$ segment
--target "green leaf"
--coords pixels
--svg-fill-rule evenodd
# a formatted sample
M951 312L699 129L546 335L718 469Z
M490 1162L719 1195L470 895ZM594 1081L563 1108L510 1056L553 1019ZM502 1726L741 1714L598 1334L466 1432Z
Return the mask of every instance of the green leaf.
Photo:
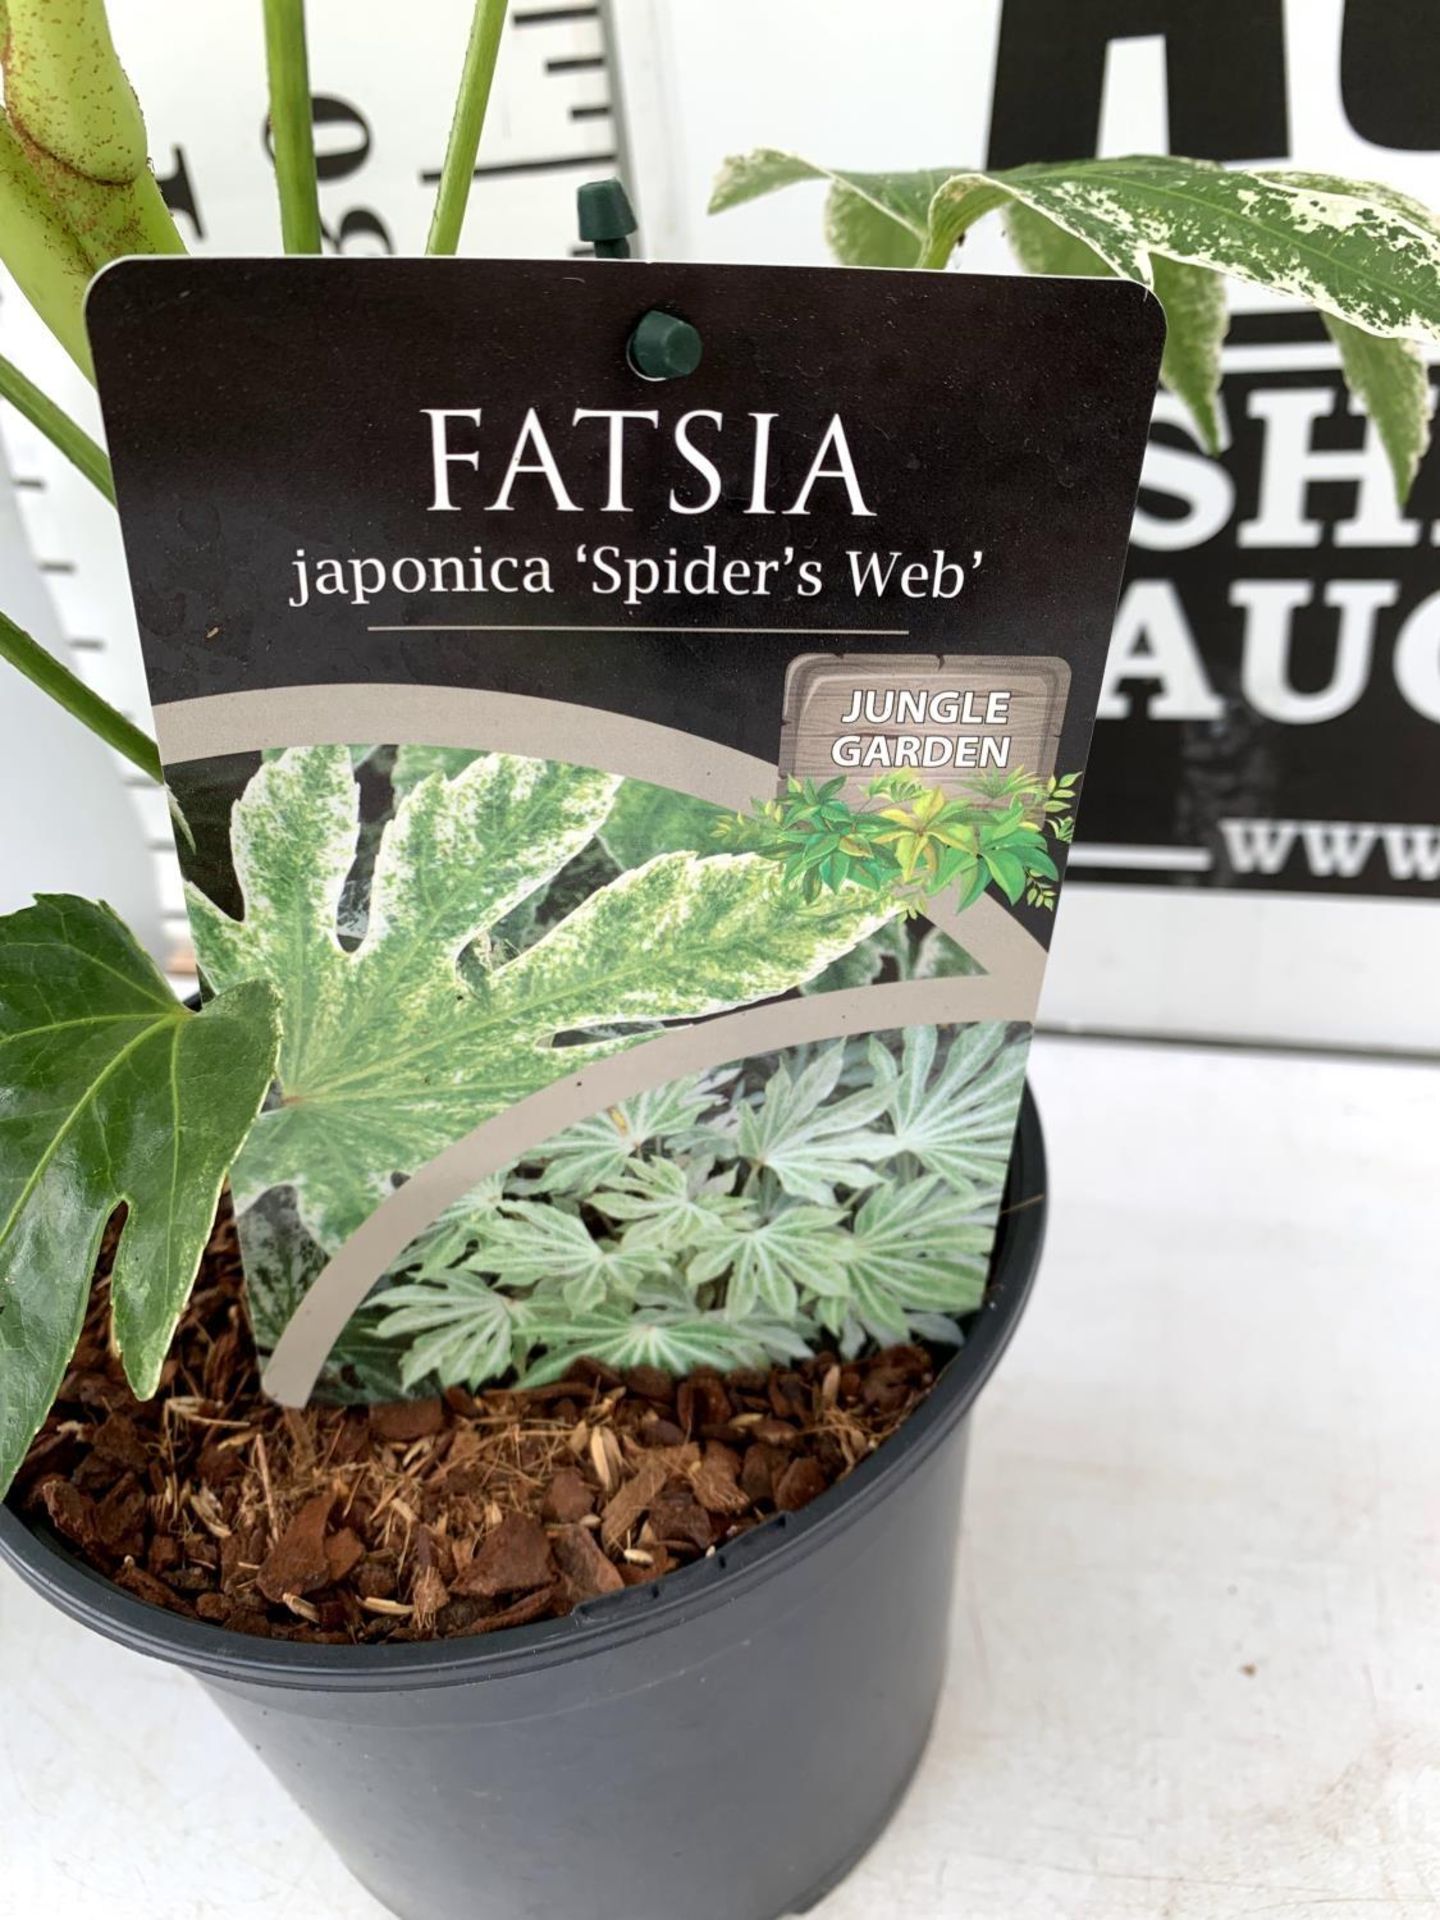
M1165 308L1167 331L1161 366L1161 380L1186 406L1195 420L1204 448L1214 456L1222 451L1226 441L1217 405L1222 381L1221 354L1229 323L1225 286L1222 276L1204 267L1192 265L1157 255L1154 260L1154 290Z
M755 1166L772 1171L787 1192L824 1208L834 1205L836 1185L856 1189L867 1187L878 1177L874 1166L893 1151L888 1139L870 1126L885 1104L886 1088L876 1085L833 1099L845 1061L845 1044L839 1041L823 1048L795 1077L784 1062L775 1068L758 1103L741 1111L737 1139L739 1153Z
M1001 174L961 173L943 185L932 200L927 258L937 265L974 221L1001 199L1017 199L1089 245L1119 275L1152 286L1154 254L1224 273L1276 292L1291 294L1373 332L1419 338L1440 333L1440 230L1408 205L1365 182L1337 182L1321 187L1315 177L1260 173L1165 156L1137 156L1015 168Z
M589 898L547 937L494 973L488 1005L494 1016L543 1035L546 1046L557 1032L614 1023L702 1016L784 992L800 984L892 917L893 906L854 887L798 908L773 864L758 856L668 854L624 875Z
M975 1024L956 1030L936 1072L938 1029L925 1025L905 1031L899 1063L881 1040L872 1038L869 1050L877 1085L885 1094L883 1111L891 1129L890 1154L912 1153L926 1172L939 1175L953 1191L974 1205L997 1203L1009 1161L1025 1068L1026 1046L1015 1042L1005 1022Z
M759 856L668 854L601 887L525 951L499 965L487 960L488 929L565 866L592 838L610 810L617 779L592 770L500 754L479 755L451 780L434 771L410 785L379 841L364 941L348 952L336 936L336 913L357 845L359 801L346 747L293 748L258 771L233 809L232 849L246 914L235 921L191 888L191 913L200 967L213 986L260 976L278 985L284 1005L279 1099L259 1119L235 1168L236 1203L245 1208L270 1187L293 1184L306 1228L327 1252L340 1244L390 1191L395 1177L408 1175L485 1119L636 1036L615 1037L615 1025L695 1017L792 989L881 925L893 909L854 888L804 909L784 894L778 869Z
M102 1234L116 1207L128 1209L111 1277L114 1331L128 1379L140 1397L152 1395L209 1233L226 1168L258 1111L273 1072L277 1052L276 995L263 983L239 984L196 1016L179 1005L166 982L109 908L69 896L43 896L34 906L0 920L0 1363L0 1490L10 1482L57 1392L79 1336Z
M1016 854L999 848L986 851L982 856L983 864L987 867L992 877L1012 904L1019 900L1025 886L1025 869Z
M1161 380L1190 410L1205 448L1218 455L1223 444L1217 404L1221 381L1221 349L1229 325L1224 280L1214 272L1157 255L1154 262L1154 289L1165 308L1167 331L1161 367ZM1029 273L1107 278L1112 271L1091 246L1024 203L1014 202L1005 209L1004 221L1013 252Z
M427 1230L396 1265L396 1285L378 1297L379 1324L404 1356L407 1381L478 1384L481 1365L501 1371L501 1301L509 1302L512 1356L529 1361L528 1379L555 1378L586 1351L613 1364L746 1365L732 1338L759 1339L761 1357L776 1350L768 1327L812 1345L828 1338L853 1353L868 1339L959 1338L953 1315L970 1309L999 1204L1023 1075L1025 1029L993 1024L894 1031L747 1059L717 1075L672 1082L597 1118L607 1131L592 1138L583 1122L482 1183ZM868 1205L882 1191L916 1210L917 1273L904 1279L908 1230L889 1208ZM828 1203L797 1198L781 1185L780 1171ZM564 1188L564 1198L516 1205L517 1200Z
M794 1327L758 1316L745 1321L734 1320L721 1311L670 1307L610 1305L581 1315L557 1310L553 1302L526 1303L516 1310L519 1326L534 1348L544 1349L544 1357L525 1366L518 1383L522 1387L542 1385L565 1377L578 1359L590 1358L620 1369L648 1364L679 1378L705 1365L723 1371L803 1358L807 1344Z
M578 1311L589 1310L609 1298L633 1298L642 1282L660 1270L654 1248L631 1249L597 1240L580 1217L557 1204L518 1200L508 1201L491 1222L468 1265L510 1288L526 1289L550 1282L559 1289L568 1305Z
M1434 404L1428 369L1421 349L1411 340L1382 338L1354 327L1331 313L1321 316L1339 351L1346 383L1374 420L1394 475L1397 500L1404 505L1430 441L1430 422Z
M795 155L763 148L746 156L731 156L723 164L712 193L708 211L716 213L797 182L821 179L831 186L826 202L825 229L828 243L841 264L898 267L915 267L928 232L929 201L952 171L942 168L918 173L839 173L815 166Z
M725 1307L729 1317L744 1321L758 1312L786 1324L794 1320L801 1295L844 1292L846 1237L837 1224L844 1218L841 1208L794 1204L766 1219L751 1218L710 1222L687 1272L692 1285L701 1285L728 1273Z
M291 1188L276 1188L241 1214L236 1223L243 1257L245 1306L258 1352L264 1359L273 1351L284 1330L326 1264L326 1254L303 1228ZM382 1339L368 1317L359 1314L349 1323L331 1351L320 1384L321 1397L341 1403L397 1401L406 1391L396 1347Z
M732 1192L736 1176L735 1168L719 1176L711 1175L712 1162L703 1158L686 1163L673 1159L636 1160L625 1174L626 1186L593 1194L588 1204L608 1220L624 1223L623 1251L677 1256L698 1245L713 1228L751 1217L749 1203Z
M1112 277L1112 269L1091 247L1024 203L1016 201L1004 207L1003 221L1008 241L1017 259L1028 273L1045 276L1093 277Z
M938 1177L902 1185L884 1183L866 1196L855 1219L847 1255L848 1302L851 1312L873 1339L888 1341L909 1337L909 1311L955 1314L973 1311L982 1300L994 1228L992 1208L979 1213L968 1198L949 1189Z
M402 798L423 780L437 773L448 780L460 774L481 757L477 750L465 748L437 747L415 744L403 744L397 750L391 776L392 786L397 798Z
M511 1363L515 1330L514 1303L479 1274L462 1269L446 1275L442 1285L428 1284L422 1280L390 1288L380 1298L379 1330L383 1337L408 1344L400 1367L402 1386L411 1390L433 1375L446 1384L461 1384L474 1388L505 1373Z
M586 1194L625 1177L640 1150L665 1135L685 1135L716 1102L711 1083L694 1076L644 1091L617 1106L588 1117L560 1133L546 1146L542 1172L530 1185L534 1190L554 1195Z
M726 810L710 802L641 781L626 779L621 783L610 812L599 834L603 844L621 869L642 865L660 853L679 851L712 854L721 850L716 828L727 816Z

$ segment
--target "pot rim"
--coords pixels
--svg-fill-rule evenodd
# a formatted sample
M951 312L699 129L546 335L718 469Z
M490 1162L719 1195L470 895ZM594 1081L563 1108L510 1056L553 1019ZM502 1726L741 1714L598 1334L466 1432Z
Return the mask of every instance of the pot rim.
M1045 1148L1038 1112L1027 1082L995 1246L989 1288L963 1345L942 1369L931 1393L888 1440L838 1483L797 1513L776 1515L729 1546L655 1581L579 1605L570 1615L486 1636L378 1646L329 1646L254 1637L171 1613L120 1589L47 1530L35 1532L12 1507L0 1504L0 1558L66 1615L134 1652L169 1662L202 1677L283 1689L363 1693L470 1683L550 1668L641 1638L751 1590L841 1533L930 1455L970 1409L1014 1332L1031 1290L1043 1243L1047 1209Z

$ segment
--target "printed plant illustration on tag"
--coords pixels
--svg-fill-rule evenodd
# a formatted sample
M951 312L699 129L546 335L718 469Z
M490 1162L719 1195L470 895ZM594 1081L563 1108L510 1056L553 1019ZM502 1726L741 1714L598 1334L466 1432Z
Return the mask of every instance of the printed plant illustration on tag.
M868 1342L960 1341L958 1318L980 1304L1028 1042L1026 1028L989 1023L951 1029L929 1027L788 1051L668 1085L582 1122L452 1206L410 1250L373 1305L380 1339L400 1343L400 1384L480 1387L518 1365L523 1385L559 1379L583 1356L618 1367L651 1364L680 1375L703 1365L725 1370L795 1359L822 1342L850 1358Z
M892 773L869 782L859 808L845 801L843 774L818 787L813 780L789 779L785 795L725 824L724 839L783 862L784 877L811 903L825 890L839 891L849 880L894 900L906 915L921 913L926 903L953 891L955 908L962 911L993 885L1013 904L1024 897L1030 905L1054 908L1059 871L1044 839L1047 827L1059 845L1070 843L1080 774L1035 777L1022 768L1010 775L976 776L965 798L953 798L908 773Z
M388 1193L470 1128L548 1082L645 1039L669 1019L903 971L963 977L974 963L937 929L899 924L919 911L841 874L801 907L765 852L731 852L721 809L635 781L511 755L410 747L293 748L267 757L232 808L228 840L244 912L228 914L192 879L187 888L201 974L212 989L261 977L279 993L284 1034L277 1085L231 1176L256 1334L268 1352L320 1266ZM418 1276L377 1296L386 1318L358 1320L336 1354L331 1388L391 1393L446 1376L454 1353L485 1356L492 1379L519 1362L534 1381L586 1350L730 1366L795 1355L806 1341L958 1337L954 1317L977 1304L1023 1068L1025 1028L984 1026L906 1033L897 1063L877 1037L764 1060L676 1083L582 1121L551 1143L540 1171L506 1169L450 1210L393 1273ZM647 852L682 826L693 846ZM397 1334L445 1331L397 1354ZM631 924L665 932L647 945L625 938ZM372 795L385 785L391 801L377 816Z

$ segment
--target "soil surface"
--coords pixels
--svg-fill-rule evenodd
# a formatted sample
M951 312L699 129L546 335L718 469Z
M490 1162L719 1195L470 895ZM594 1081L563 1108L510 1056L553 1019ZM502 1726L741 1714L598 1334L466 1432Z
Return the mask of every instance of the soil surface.
M221 1214L156 1399L137 1403L109 1346L108 1255L103 1262L76 1357L17 1483L15 1498L29 1515L45 1519L95 1567L147 1602L242 1633L323 1643L407 1641L484 1633L567 1613L579 1602L655 1579L718 1548L778 1512L797 1511L847 1473L902 1423L933 1385L935 1362L922 1348L899 1347L847 1364L823 1352L794 1367L724 1375L702 1370L679 1382L647 1367L623 1373L583 1362L567 1380L532 1391L495 1390L363 1409L282 1410L263 1398L240 1298L240 1263L228 1207Z

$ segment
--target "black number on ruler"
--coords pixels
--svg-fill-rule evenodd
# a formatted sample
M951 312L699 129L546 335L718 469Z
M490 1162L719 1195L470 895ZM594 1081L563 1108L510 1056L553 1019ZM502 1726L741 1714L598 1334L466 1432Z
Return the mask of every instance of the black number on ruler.
M347 252L394 254L394 246L390 233L378 214L364 209L352 209L345 214L337 225L322 223L322 234L328 245L341 255Z

